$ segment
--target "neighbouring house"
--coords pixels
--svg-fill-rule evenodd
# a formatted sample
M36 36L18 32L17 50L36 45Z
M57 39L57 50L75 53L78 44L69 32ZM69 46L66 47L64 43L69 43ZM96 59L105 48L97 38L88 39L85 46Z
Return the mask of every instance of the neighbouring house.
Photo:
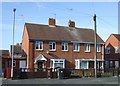
M32 68L30 69L37 68L40 70L43 70L43 68L58 68L56 67L66 68L71 69L69 68L78 69L85 69L94 68L94 30L85 28L79 28L75 27L75 22L70 20L69 19L68 26L62 26L56 25L56 20L52 18L49 18L48 23L48 25L39 24L25 23L24 28L24 30L22 40L22 55L27 58L27 68ZM100 67L103 68L104 66L104 42L97 34L97 63L98 63L97 67L100 68Z
M120 48L119 50L120 42L120 34L111 34L107 40L106 39L105 48L105 68L118 68L120 64L119 62L120 60L119 55L120 57L119 53L120 55L120 50L119 52Z
M26 58L22 56L21 44L17 43L18 44L14 45L14 54L13 67L16 68L26 68ZM10 47L10 56L12 59L12 44Z
M2 70L1 68L2 72L0 75L0 76L4 76L4 78L6 74L5 70L6 72L6 68L10 67L12 65L10 63L11 59L9 55L9 50L0 50L1 53L0 56L1 61L0 59L1 63L0 62L1 66Z

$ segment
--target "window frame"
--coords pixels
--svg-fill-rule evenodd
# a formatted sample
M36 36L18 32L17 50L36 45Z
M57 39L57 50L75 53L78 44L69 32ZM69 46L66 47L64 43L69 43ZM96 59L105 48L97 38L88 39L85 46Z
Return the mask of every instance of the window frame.
M55 69L55 67L56 69L55 64L61 64L62 62L62 68L65 68L65 59L51 59L50 64L50 68L51 68Z
M114 50L115 50L115 54L118 54L119 53L119 50L118 47L114 47ZM116 52L116 51L118 51ZM117 50L116 50L117 49Z
M99 44L97 44L97 52L101 52L101 45Z
M35 44L35 49L38 50L42 51L43 49L43 41L36 41ZM38 43L38 49L36 49L37 45ZM41 50L40 48L41 45Z
M90 44L89 43L85 43L84 46L84 51L86 52L90 52ZM86 44L88 48L86 51ZM89 49L89 50L88 51L88 49Z
M107 47L105 51L107 51L104 53L108 54L112 53L110 51L110 47ZM108 51L109 49L109 53Z
M56 42L49 42L49 51L56 51L56 46ZM50 49L50 44L52 47L52 49ZM55 49L53 49L53 45L55 48ZM55 46L52 44L55 43Z
M75 52L79 52L80 50L80 44L78 43L73 43L73 51ZM77 46L77 50L76 48Z
M61 44L61 50L64 51L69 51L68 50L68 43L66 42L62 42ZM67 49L65 50L65 49L67 45ZM62 48L63 46L64 48L64 50Z

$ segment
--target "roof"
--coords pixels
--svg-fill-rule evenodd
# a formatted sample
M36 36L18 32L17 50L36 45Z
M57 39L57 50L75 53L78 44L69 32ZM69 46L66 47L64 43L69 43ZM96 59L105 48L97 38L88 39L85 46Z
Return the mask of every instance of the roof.
M45 40L60 41L72 41L87 42L94 42L94 30L90 29L80 28L76 28L75 26L75 28L63 26L57 26L57 25L53 27L53 26L39 24L25 23L26 28L28 33L29 40ZM100 43L104 43L104 42L97 34L97 42Z
M4 55L8 55L9 57L9 50L0 50L0 54Z
M0 57L5 58L9 58L9 50L0 50Z
M114 36L120 41L120 34L111 34Z
M21 45L17 44L18 45L14 45L14 53L17 54L21 54L22 53L21 49ZM12 51L12 44L10 47L11 53Z

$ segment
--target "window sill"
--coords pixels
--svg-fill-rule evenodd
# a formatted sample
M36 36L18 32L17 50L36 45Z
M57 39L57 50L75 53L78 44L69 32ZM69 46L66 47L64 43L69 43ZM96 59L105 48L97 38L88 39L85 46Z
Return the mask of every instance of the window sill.
M90 53L90 51L85 51L85 53Z
M79 51L73 50L73 52L81 52Z
M63 52L67 52L69 50L62 50Z
M40 49L36 49L36 51L43 51L43 48L42 50Z
M51 53L51 51L55 52L57 50L49 50Z

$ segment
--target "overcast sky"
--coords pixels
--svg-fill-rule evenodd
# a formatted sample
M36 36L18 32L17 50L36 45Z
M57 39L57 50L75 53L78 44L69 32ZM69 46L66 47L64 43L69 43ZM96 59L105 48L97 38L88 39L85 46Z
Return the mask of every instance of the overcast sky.
M73 2L50 2L25 2L27 3L19 2L5 2L3 3L2 4L2 49L9 49L10 44L12 44L12 38L13 20L13 8L16 8L16 15L15 34L15 44L19 42L19 43L22 42L22 36L25 22L41 24L48 24L48 18L56 18L57 22L57 25L66 26L68 25L68 21L71 20L75 21L76 25L76 27L81 27L94 29L93 26L93 15L96 14L97 16L97 32L101 38L105 41L109 36L109 35L113 33L116 34L118 33L118 2ZM85 33L88 34L90 33Z

